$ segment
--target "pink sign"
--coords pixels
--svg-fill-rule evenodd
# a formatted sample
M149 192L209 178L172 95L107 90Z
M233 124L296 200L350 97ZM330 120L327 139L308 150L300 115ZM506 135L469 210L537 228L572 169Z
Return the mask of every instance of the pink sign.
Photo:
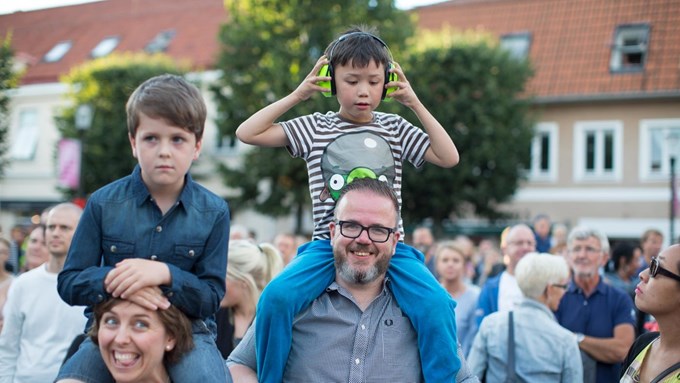
M80 178L81 145L79 140L75 139L63 138L58 142L58 182L61 187L65 187L73 190L78 189Z

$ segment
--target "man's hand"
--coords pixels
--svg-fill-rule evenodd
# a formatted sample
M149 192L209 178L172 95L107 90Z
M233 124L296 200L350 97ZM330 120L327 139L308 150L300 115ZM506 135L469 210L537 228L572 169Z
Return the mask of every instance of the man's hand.
M159 287L145 287L130 295L127 299L128 300L137 304L145 308L152 310L162 309L166 309L170 307L170 303L168 299L162 293Z
M141 289L147 287L156 287L162 285L167 285L171 283L171 276L168 266L162 262L136 258L130 258L117 263L115 268L108 273L105 279L104 284L106 291L114 297L118 297L127 299Z

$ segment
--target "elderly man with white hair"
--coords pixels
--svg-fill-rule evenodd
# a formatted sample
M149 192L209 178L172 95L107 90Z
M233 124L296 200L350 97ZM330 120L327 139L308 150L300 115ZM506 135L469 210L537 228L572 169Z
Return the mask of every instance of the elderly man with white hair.
M469 355L469 362L473 373L488 382L501 382L508 381L508 375L514 373L517 381L554 382L574 383L583 382L582 366L577 343L573 334L559 325L555 319L552 311L557 309L564 294L569 280L568 267L563 257L547 254L529 253L518 262L515 272L518 285L525 298L510 312L495 312L484 318ZM509 350L514 350L514 362L509 358ZM512 337L508 333L512 327Z

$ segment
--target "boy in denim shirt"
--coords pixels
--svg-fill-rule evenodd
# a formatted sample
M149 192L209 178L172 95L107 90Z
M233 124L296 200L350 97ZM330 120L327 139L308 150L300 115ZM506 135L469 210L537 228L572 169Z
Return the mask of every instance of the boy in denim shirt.
M419 100L398 64L393 63L386 43L365 29L355 28L346 32L331 44L299 87L289 95L255 113L238 128L237 135L243 142L266 147L285 146L293 156L303 158L307 162L315 225L314 240L300 247L296 258L265 289L258 305L256 322L257 370L259 381L265 383L280 382L290 349L293 319L331 284L335 276L334 264L328 226L334 215L335 202L343 187L354 179L368 177L385 181L393 187L401 203L402 162L406 159L417 167L427 161L443 167L452 167L460 160L456 147L442 126ZM390 286L401 308L411 321L417 333L424 380L430 382L454 381L461 364L457 356L454 302L425 266L423 254L399 241L387 273L392 282ZM329 92L324 83L330 82L331 93L335 94L340 105L339 112L317 113L278 123L274 121L299 103L319 92ZM399 116L374 111L387 95L412 109L424 127L424 132ZM356 259L375 256L373 252L357 252ZM403 233L402 222L394 229Z
M89 199L77 229L63 270L58 277L58 291L63 300L72 305L87 305L88 328L92 319L92 306L111 297L127 299L153 310L175 305L191 319L195 348L168 370L173 382L226 382L226 367L214 341L216 330L214 315L225 292L225 284L230 217L227 202L193 181L189 173L192 162L200 156L206 112L205 104L198 89L179 76L166 74L148 79L134 91L127 103L129 137L133 155L139 162L131 174L97 190ZM88 339L61 369L57 380L70 378L87 382L113 382L96 345Z

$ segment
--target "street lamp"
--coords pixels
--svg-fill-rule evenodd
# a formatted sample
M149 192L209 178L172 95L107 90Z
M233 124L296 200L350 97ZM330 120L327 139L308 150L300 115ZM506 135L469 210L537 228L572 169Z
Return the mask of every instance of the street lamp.
M91 128L94 110L91 104L82 104L77 107L75 115L75 126L78 132L78 136L80 141L80 170L78 187L77 198L84 198L84 160L85 138L85 132Z
M671 133L668 137L669 152L670 176L670 189L671 193L670 204L670 219L669 226L670 244L675 244L675 228L676 206L678 206L676 184L676 156L680 138L677 133Z

